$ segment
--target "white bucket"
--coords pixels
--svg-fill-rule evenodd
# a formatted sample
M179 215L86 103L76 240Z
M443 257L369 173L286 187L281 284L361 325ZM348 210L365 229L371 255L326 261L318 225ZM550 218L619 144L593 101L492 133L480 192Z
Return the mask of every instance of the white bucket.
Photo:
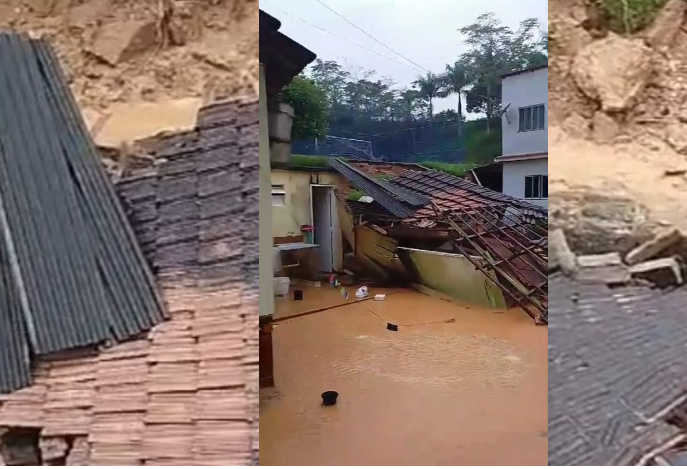
M274 292L276 296L284 296L288 295L289 291L290 281L289 277L274 277L273 282L274 288Z

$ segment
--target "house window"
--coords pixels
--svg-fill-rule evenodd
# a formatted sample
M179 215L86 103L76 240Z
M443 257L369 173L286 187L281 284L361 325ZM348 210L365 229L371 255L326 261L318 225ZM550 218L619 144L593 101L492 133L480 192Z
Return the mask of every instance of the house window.
M544 130L545 126L546 116L545 105L541 105L519 108L519 132L522 132L538 130Z
M283 185L272 185L271 194L272 206L286 206L286 192Z
M525 199L548 199L548 175L535 175L533 176L525 176Z

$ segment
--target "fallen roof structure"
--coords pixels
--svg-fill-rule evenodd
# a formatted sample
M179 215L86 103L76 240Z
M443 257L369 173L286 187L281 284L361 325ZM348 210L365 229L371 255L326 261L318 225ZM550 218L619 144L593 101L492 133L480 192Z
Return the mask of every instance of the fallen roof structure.
M330 164L357 188L374 199L371 204L348 203L347 207L352 213L379 225L392 237L401 238L424 237L431 231L452 241L452 251L463 255L490 280L539 323L546 323L548 304L548 276L547 211L535 205L491 190L455 176L434 170L408 170L386 180L374 177L340 159L331 159Z
M681 288L666 292L639 286L611 289L602 284L584 283L557 274L552 279L552 296L549 331L549 464L559 466L582 465L664 465L651 460L664 456L667 461L672 457L665 453L679 445L687 445L687 359L687 289Z
M47 43L20 35L0 33L0 197L0 393L16 390L30 384L32 358L79 347L92 346L110 340L120 341L146 331L164 318L162 303L158 296L154 279L143 257L111 183L105 173L55 55Z
M155 166L142 169L117 184L118 192L147 260L153 266L169 319L153 327L149 333L109 346L36 359L32 385L0 397L0 433L26 429L38 431L43 462L48 465L258 465L258 428L258 249L257 204L258 190L258 96L227 101L201 108L196 129L159 139L154 146Z

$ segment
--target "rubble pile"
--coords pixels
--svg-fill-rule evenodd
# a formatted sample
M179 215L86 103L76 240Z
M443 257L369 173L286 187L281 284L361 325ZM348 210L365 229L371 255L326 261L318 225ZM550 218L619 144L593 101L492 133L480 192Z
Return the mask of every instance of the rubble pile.
M549 254L549 272L559 271L582 282L589 283L602 283L612 287L642 284L660 288L675 287L684 284L684 275L687 265L685 261L687 250L687 234L675 227L661 230L651 238L626 252L610 251L604 253L576 255L568 244L564 231L559 228L552 231L550 235Z

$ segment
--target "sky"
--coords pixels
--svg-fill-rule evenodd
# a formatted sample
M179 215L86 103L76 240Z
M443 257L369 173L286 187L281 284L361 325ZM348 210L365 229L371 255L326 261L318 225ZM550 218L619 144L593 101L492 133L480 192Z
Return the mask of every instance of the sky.
M543 29L548 29L548 0L534 0L516 3L504 0L320 0L342 16L384 44L424 68L436 73L443 72L446 64L452 64L467 49L457 29L473 23L480 14L491 12L505 25L516 30L521 20L532 17L539 19ZM407 86L424 72L392 52L339 17L316 0L260 0L260 8L280 20L282 24L280 31L316 53L320 60L335 60L354 73L363 70L376 70L378 77L390 77L401 86ZM451 97L435 102L435 112L456 107L457 98Z

